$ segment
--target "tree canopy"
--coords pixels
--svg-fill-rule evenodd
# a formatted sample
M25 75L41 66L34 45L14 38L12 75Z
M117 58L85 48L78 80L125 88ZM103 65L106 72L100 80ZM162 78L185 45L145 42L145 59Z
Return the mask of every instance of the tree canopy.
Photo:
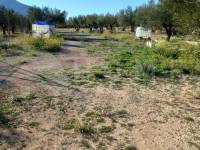
M129 6L125 9L119 10L119 12L114 15L109 14L103 15L96 15L96 14L84 16L81 18L73 17L67 20L68 24L70 22L70 27L76 27L78 24L85 28L89 28L91 32L93 28L99 28L100 32L103 32L103 28L105 27L111 30L114 30L114 27L121 27L124 32L126 28L130 28L133 33L136 26L141 26L152 29L152 31L160 30L164 30L167 35L167 40L170 40L171 36L174 34L178 35L193 34L200 36L200 0L161 0L157 3L154 2L154 0L150 0L149 3L140 6L134 9ZM83 17L84 19L84 24L80 23Z
M41 20L55 23L56 27L57 26L65 25L65 22L67 14L66 11L62 11L57 9L52 9L47 7L41 8L34 6L29 9L29 12L28 17L32 23L37 20Z

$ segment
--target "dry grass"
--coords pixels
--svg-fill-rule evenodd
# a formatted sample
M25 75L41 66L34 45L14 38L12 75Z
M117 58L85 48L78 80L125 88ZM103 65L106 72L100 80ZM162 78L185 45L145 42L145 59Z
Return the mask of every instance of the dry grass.
M122 42L121 41L125 42L130 43L135 41L135 37L133 33L111 33L108 32L104 33L100 36L106 39L109 39L118 41Z
M34 38L31 36L25 35L20 36L16 37L15 42L18 45L23 45L25 49L26 48L32 48L38 50L44 50L50 52L55 52L60 50L63 42L63 38L61 37L55 37L57 36L53 37L44 39L46 38Z
M102 68L84 68L77 70L72 67L76 66L85 66L84 60L97 59L98 55L89 57L87 49L74 47L68 47L56 55L50 55L47 52L33 58L23 56L29 63L23 63L22 68L31 71L35 74L39 74L49 80L45 82L37 82L34 75L20 74L19 70L14 73L2 83L12 85L2 90L9 95L1 95L0 116L0 138L1 142L0 149L68 149L72 150L83 149L97 149L102 150L113 149L126 150L149 149L158 149L162 150L169 149L198 149L200 144L199 125L199 111L200 105L199 100L200 96L199 75L194 76L190 75L182 77L178 82L168 82L168 80L153 80L150 85L139 84L134 78L128 78L125 76L115 77L123 71L131 70L127 64L134 65L132 62L136 56L141 59L146 58L143 52L148 52L152 55L159 53L165 57L176 57L177 53L173 48L173 43L169 43L170 46L156 45L156 48L164 49L164 51L154 51L150 49L143 49L141 55L141 49L138 49L136 55L132 55L129 48L134 46L123 41L115 41L114 43L102 42L94 45L94 50L100 46L105 47L111 47L108 55L113 54L113 64L117 64L117 72L111 73L102 66ZM82 83L86 81L95 82L95 86L86 86ZM111 80L122 87L119 89L113 88ZM7 73L7 68L1 63L3 72ZM13 61L16 57L7 57L7 61ZM183 48L186 46L182 46L175 49ZM99 61L94 65L100 65ZM68 43L71 44L81 44L79 43ZM107 55L102 55L102 57L107 57ZM112 62L107 59L107 63ZM46 70L48 74L43 74ZM29 80L19 80L23 78ZM54 84L56 82L61 84ZM139 47L138 45L134 50Z

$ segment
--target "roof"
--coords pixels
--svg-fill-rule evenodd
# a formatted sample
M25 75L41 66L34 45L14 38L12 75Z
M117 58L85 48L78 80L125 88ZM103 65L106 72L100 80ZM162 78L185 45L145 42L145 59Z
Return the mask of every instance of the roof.
M53 25L53 23L52 22L42 21L39 20L35 21L35 24L40 25Z

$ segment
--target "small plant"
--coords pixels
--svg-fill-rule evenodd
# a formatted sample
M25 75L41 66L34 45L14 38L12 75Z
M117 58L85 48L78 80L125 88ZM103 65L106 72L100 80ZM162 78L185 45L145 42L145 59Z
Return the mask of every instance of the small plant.
M127 150L139 150L134 146L128 146L124 149Z
M29 101L36 99L38 97L34 94L32 93L28 95L24 98Z
M100 116L96 116L96 122L99 123L105 123L105 119L104 118Z
M83 147L84 147L89 149L90 147L90 145L88 141L86 140L81 140L81 142L80 146Z
M31 128L37 128L39 126L39 122L32 122L27 125Z
M70 130L78 127L79 125L79 121L75 119L72 119L68 121L64 124L64 129L66 130Z
M87 114L86 112L86 116L85 114L87 122L90 122L94 124L99 123L104 123L105 121L105 120L100 114L93 112L88 112Z
M38 97L34 94L30 94L24 97L19 97L21 96L15 97L14 98L13 96L12 101L16 103L20 103L33 100L37 98Z
M185 117L185 120L189 122L194 122L194 119L191 117Z
M25 60L20 60L20 62L19 60L17 64L22 65L27 64L29 62Z
M104 74L99 72L96 72L94 73L95 79L101 80L105 79L105 75Z
M103 126L98 130L102 133L108 133L113 131L114 129L114 127L112 126Z
M84 115L87 117L91 117L96 115L95 112L88 112Z
M17 113L16 108L14 104L15 103L13 103L9 101L2 101L0 107L0 124L7 125L5 126L9 126L11 125L11 121L16 117Z
M48 96L43 99L45 100L48 107L50 108L54 108L55 106L54 101L52 96Z
M99 142L98 146L98 150L107 150L106 145L105 143L101 142Z
M117 117L122 118L127 118L128 116L128 112L125 110L119 110L121 111L117 111L115 114Z
M92 125L87 123L85 123L79 127L79 130L81 134L86 135L91 135L95 133L96 132Z
M26 100L25 99L24 97L23 97L13 97L12 100L13 102L17 103L21 103Z
M115 122L116 123L118 121L116 120L121 118L122 119L127 119L128 117L128 112L125 110L121 110L119 111L113 112L106 115L113 121L111 122Z

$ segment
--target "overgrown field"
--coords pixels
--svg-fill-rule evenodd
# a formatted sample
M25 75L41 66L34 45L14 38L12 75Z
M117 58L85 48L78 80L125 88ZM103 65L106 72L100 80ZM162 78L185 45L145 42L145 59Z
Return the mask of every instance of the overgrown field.
M4 57L22 55L26 54L29 55L36 55L37 51L57 52L61 49L63 38L59 36L56 36L49 39L38 38L34 38L30 36L26 35L18 35L15 37L1 38L0 41L0 57Z
M63 42L63 38L58 36L53 37L49 38L32 38L34 37L23 35L25 36L22 36L16 37L15 41L17 45L23 45L25 47L30 48L28 49L32 48L36 50L42 50L50 52L56 52L60 50Z
M109 34L102 35L108 40L104 42L91 43L87 44L83 43L83 45L87 45L89 54L103 54L105 58L106 62L106 66L104 66L105 72L103 73L117 74L123 77L127 78L136 77L148 79L157 78L172 78L176 79L182 75L200 75L200 47L196 45L193 45L183 41L175 40L168 42L164 41L160 41L154 44L153 48L147 48L144 41L136 41L132 35L122 34L117 34L115 35Z

